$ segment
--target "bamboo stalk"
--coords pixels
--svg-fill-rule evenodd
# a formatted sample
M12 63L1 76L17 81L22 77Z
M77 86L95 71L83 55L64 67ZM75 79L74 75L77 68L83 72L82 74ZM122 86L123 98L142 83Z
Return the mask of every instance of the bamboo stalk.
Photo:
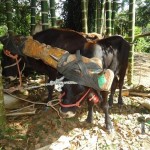
M51 19L52 27L56 28L57 27L56 23L56 19L55 8L55 0L50 0L50 5Z
M129 59L128 68L128 72L127 79L128 85L131 85L133 82L133 77L134 61L134 42L133 44L134 40L134 35L135 19L135 0L130 0L129 11L129 41L131 44L132 42L131 47L129 54Z
M36 0L31 0L31 34L32 36L35 29L35 19L36 11L35 13L36 9Z
M107 36L111 36L111 1L110 0L106 0L106 34Z
M48 28L48 5L47 0L41 0L41 6L42 20L42 29L44 30Z
M85 34L86 33L88 32L87 23L87 12L86 5L87 7L86 0L82 0L81 2L82 10L82 30Z

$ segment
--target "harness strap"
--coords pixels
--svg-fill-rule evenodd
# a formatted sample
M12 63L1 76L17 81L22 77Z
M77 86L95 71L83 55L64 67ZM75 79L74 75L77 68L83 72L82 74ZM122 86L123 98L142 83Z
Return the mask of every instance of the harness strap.
M83 63L82 59L81 58L80 51L77 51L77 56L76 54L77 60L74 60L64 65L65 60L66 61L68 54L63 55L59 61L58 64L57 70L67 78L78 83L78 84L93 88L96 90L100 90L101 92L102 88L101 90L100 88L97 81L99 75L97 74L89 74L88 69L95 69L95 70L99 69L100 72L98 73L103 73L103 71L101 67L94 63L91 63L87 64Z
M91 88L89 88L79 100L74 104L62 104L62 100L61 102L62 97L66 94L64 93L62 94L59 99L59 104L63 107L67 107L65 108L71 107L75 107L73 106L80 107L81 107L80 104L89 93L91 90Z
M13 59L17 59L18 57L17 53L16 55L12 55L9 50L4 50L4 54L9 57Z
M89 97L89 101L93 101L94 103L95 104L99 102L99 99L95 93L90 99Z
M18 68L19 79L19 83L20 81L19 87L23 86L22 85L22 80L20 68L18 59L18 55L16 54L17 55L12 55L9 50L4 50L4 54L9 57L16 60L17 70Z

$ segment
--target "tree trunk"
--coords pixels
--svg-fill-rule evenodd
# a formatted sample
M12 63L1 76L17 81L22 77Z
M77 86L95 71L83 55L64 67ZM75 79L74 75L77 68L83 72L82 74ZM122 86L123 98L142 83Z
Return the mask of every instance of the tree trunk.
M112 18L111 23L112 31L112 35L114 35L114 25L116 13L116 10L117 0L113 0L112 9Z
M36 23L35 22L36 8L36 0L31 0L31 35L33 35L33 31L34 33Z
M106 0L106 34L107 36L111 36L111 0Z
M44 30L48 28L48 5L47 0L41 0L41 6L42 20L42 29Z
M12 16L13 11L12 8L12 2L13 4L12 0L6 0L6 7L7 21L8 33L11 35L13 35L13 31L14 33L13 28L13 24L12 19L13 21Z
M50 0L50 5L51 19L51 23L52 27L56 28L57 27L56 23L56 19L55 8L55 0Z
M135 0L130 0L129 3L130 1L129 8L129 41L131 44L131 48L129 53L129 57L128 72L128 79L127 77L128 81L128 84L131 85L133 81L133 74L134 58L134 42L133 44L134 40L134 35L135 19Z
M87 8L86 6L87 6L86 0L82 0L81 2L82 14L82 30L85 34L86 33L88 32L87 23L87 10L86 12Z
M1 60L0 62L0 132L4 130L5 129L6 121L5 115L4 102L3 89L2 76L2 71L1 64Z

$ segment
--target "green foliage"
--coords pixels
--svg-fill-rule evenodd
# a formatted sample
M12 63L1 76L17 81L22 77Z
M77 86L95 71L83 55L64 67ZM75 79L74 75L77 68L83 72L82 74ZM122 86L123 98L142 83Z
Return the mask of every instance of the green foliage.
M13 0L13 16L14 32L15 34L28 35L29 35L30 31L30 4L29 0L25 0L21 1L17 0ZM6 12L5 1L1 1L0 4L0 25L6 25L7 21Z
M136 11L136 24L137 26L146 27L150 21L150 1L149 0L145 0L143 1L139 1L138 4L138 9Z
M138 52L145 52L150 53L150 37L139 37L141 38L137 38L135 41L135 51ZM139 35L142 34L142 28L140 27L135 27L135 35Z
M3 49L3 44L0 43L0 53Z
M68 0L64 1L63 5L62 16L64 20L64 25L62 25L66 28L68 28L78 31L82 31L82 20L81 5L81 0Z
M7 34L8 29L6 25L2 25L4 26L0 26L0 37L1 37Z
M145 52L150 53L150 38L148 39L146 39L143 37L138 39L135 41L135 51L138 52Z
M8 30L7 26L3 25L5 26L0 26L0 37L5 36L6 35ZM0 43L0 60L1 58L1 52L3 49L3 44Z
M15 5L12 7L16 8L14 10L13 20L14 26L14 31L16 34L25 35L29 35L30 31L30 10L31 12L30 7L30 3L28 2L20 3L16 0L15 0L13 5Z
M0 1L0 25L5 25L6 20L6 16L5 5L5 1Z
M122 12L124 13L120 13L116 15L115 26L115 34L120 34L118 35L126 36L128 32L128 26L129 28L128 21L128 13L126 12Z

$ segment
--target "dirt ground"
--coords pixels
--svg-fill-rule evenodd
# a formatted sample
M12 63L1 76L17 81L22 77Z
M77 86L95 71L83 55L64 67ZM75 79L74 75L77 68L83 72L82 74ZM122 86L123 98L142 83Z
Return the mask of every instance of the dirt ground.
M150 111L138 103L137 100L140 101L146 100L150 102L150 98L146 97L128 96L123 96L124 101L124 105L120 108L117 104L117 94L116 94L114 106L110 110L110 116L114 127L114 131L112 133L108 133L105 129L104 120L104 115L101 109L97 106L95 106L94 111L94 120L92 124L89 124L84 121L86 119L87 111L87 107L86 103L83 103L82 107L78 110L77 114L74 118L66 119L60 118L56 111L51 107L47 107L44 105L39 105L31 106L33 111L32 112L36 109L35 114L31 115L15 116L11 116L7 117L7 125L6 130L4 135L0 134L0 150L150 150ZM142 87L143 92L148 94L150 91L150 54L137 53L135 54L134 81L134 87ZM32 90L27 98L35 102L39 101L43 102L47 94L46 90L41 88L38 90ZM53 98L57 99L56 95L59 94L55 92ZM60 106L57 105L54 107L58 110ZM139 123L142 119L145 123ZM26 98L27 96L22 97Z

